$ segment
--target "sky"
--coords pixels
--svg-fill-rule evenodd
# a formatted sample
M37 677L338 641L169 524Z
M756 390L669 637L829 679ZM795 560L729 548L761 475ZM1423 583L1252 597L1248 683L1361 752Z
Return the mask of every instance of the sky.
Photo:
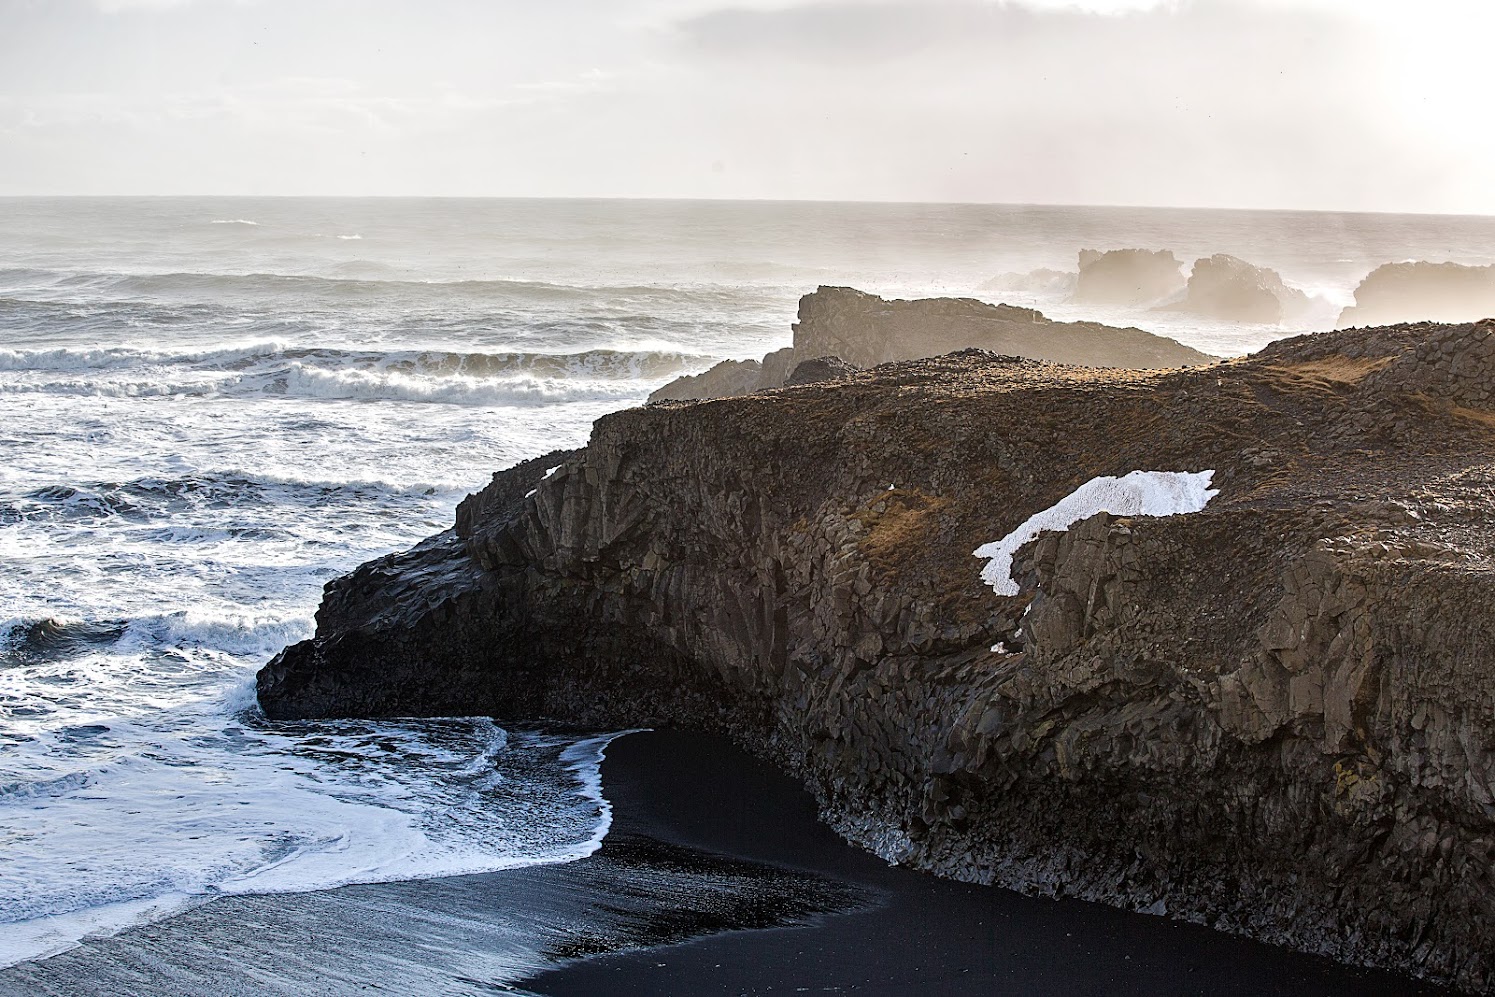
M1468 213L1495 213L1495 121L1486 49L1495 33L1495 3L1482 0L625 0L0 0L0 194L205 194L679 197L1107 204Z

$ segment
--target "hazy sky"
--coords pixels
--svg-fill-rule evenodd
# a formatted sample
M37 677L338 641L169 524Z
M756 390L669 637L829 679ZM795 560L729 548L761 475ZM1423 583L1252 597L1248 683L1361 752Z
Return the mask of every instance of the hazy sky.
M1122 0L990 2L978 0L0 0L0 193L418 194L812 198L1201 205L1495 213L1495 121L1488 49L1495 32L1495 4L1485 0Z

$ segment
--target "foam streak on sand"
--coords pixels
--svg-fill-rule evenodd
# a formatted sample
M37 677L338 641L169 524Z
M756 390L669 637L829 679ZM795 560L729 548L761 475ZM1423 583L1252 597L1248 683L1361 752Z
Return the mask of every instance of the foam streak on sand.
M1219 491L1208 488L1214 470L1197 472L1134 471L1122 477L1102 476L1091 479L1055 505L1036 513L1003 538L977 548L972 555L989 559L980 576L999 595L1014 596L1019 594L1019 587L1011 575L1013 556L1019 548L1045 531L1065 531L1076 523L1100 513L1119 515L1170 516L1201 511Z

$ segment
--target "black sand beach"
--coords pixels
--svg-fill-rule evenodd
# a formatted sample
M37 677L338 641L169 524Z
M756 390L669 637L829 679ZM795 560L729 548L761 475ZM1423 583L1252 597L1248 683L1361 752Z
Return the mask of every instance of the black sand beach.
M520 984L530 992L547 995L854 993L867 995L1064 994L1402 994L1447 992L1396 976L1357 970L1194 926L1087 903L1025 897L1012 891L954 883L893 866L846 844L815 818L813 801L789 779L716 738L661 732L626 737L610 745L603 781L617 814L615 828L717 853L798 868L859 886L877 899L860 909L821 918L809 927L718 934L663 948L612 954L562 966Z
M1367 973L1194 927L1086 903L1029 898L1009 891L963 885L892 867L844 843L816 820L812 800L793 782L717 738L653 731L613 742L603 769L605 792L616 810L613 828L598 854L576 863L446 879L350 887L321 893L221 898L162 922L88 942L49 960L0 970L0 995L173 994L522 993L545 995L668 995L818 992L872 994L1398 994L1443 992L1386 974Z

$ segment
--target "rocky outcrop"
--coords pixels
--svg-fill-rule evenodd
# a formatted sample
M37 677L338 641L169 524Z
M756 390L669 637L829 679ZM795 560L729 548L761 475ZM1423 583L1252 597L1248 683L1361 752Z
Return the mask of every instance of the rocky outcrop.
M1278 324L1302 315L1310 303L1307 294L1286 285L1275 270L1256 266L1233 256L1219 254L1195 261L1183 301L1174 307L1178 310L1231 321L1265 324Z
M1079 270L1073 300L1081 303L1133 306L1154 304L1177 295L1186 287L1180 262L1172 252L1129 249L1102 251L1083 249L1079 251Z
M1393 322L1426 320L1450 322L1470 321L1495 316L1495 266L1468 266L1452 263L1434 263L1418 261L1383 265L1370 273L1355 291L1355 305L1343 310L1338 323L1340 327L1362 326Z
M849 288L823 287L801 298L792 347L768 355L752 380L752 370L740 362L725 362L695 378L679 378L650 395L650 401L716 398L780 387L800 362L834 356L858 368L869 368L890 362L938 356L970 347L1009 355L1083 366L1147 369L1177 367L1210 362L1217 359L1167 338L1133 328L1117 328L1089 322L1055 322L1035 310L962 298L891 300Z
M762 363L754 360L737 361L726 360L697 375L682 375L651 393L649 401L677 400L682 401L745 394L758 390L765 380Z
M287 649L259 674L259 701L272 718L464 713L615 728L670 725L725 732L804 779L838 831L893 860L965 880L1082 897L1186 919L1358 963L1388 966L1477 989L1495 989L1495 562L1494 323L1329 333L1279 342L1251 357L1187 371L1083 370L975 351L884 366L841 379L706 403L648 406L599 419L587 448L518 465L462 505L455 529L328 584L315 638ZM1000 597L982 583L973 553L1092 478L1136 470L1213 471L1219 494L1201 512L1161 519L1100 514L1022 546L1013 563L1020 594Z

